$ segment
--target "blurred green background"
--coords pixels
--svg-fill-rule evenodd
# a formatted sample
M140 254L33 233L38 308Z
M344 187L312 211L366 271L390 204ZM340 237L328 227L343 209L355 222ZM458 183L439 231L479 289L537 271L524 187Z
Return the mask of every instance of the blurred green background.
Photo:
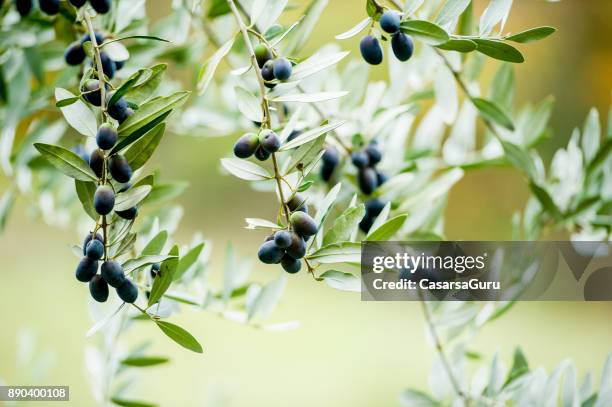
M234 324L212 315L187 309L174 321L190 329L206 348L202 356L177 348L152 327L144 324L130 333L130 340L153 339L153 353L173 357L170 365L147 370L137 388L131 389L136 398L154 400L162 405L197 406L210 397L228 398L234 406L396 405L399 392L406 386L425 388L434 355L426 340L418 303L362 303L357 295L335 291L303 274L290 278L288 286L272 321L300 320L301 327L294 331L276 333L264 332ZM26 217L26 200L20 199L0 242L0 258L3 264L0 285L0 376L11 384L41 384L70 385L72 405L93 405L84 363L84 347L93 340L84 337L91 324L87 306L87 290L73 279L74 258L68 246L81 238L71 230L60 230ZM515 32L530 26L555 25L560 31L548 40L521 48L528 62L516 67L519 103L553 94L558 99L553 118L555 136L542 147L548 151L565 144L574 126L581 126L590 107L595 105L606 118L612 86L611 18L612 4L609 0L565 0L555 3L530 0L516 0L507 28ZM229 152L234 137L216 139L168 136L154 159L166 179L189 180L191 187L180 199L186 214L177 237L184 243L199 229L213 242L213 268L220 269L225 246L231 239L242 256L253 258L262 233L244 230L244 216L271 217L276 207L271 194L256 193L236 178L219 175L219 158ZM567 357L575 360L580 372L600 371L605 355L612 350L611 303L522 303L501 319L486 327L469 347L489 357L498 349L508 364L514 347L521 344L533 367L542 366L548 369ZM519 176L510 170L497 169L470 173L452 191L447 212L447 234L450 239L509 239L511 213L523 207L528 192ZM307 54L364 18L363 0L332 0L303 54ZM37 334L41 349L53 353L55 361L45 377L35 380L16 360L18 333L23 327ZM267 282L277 276L277 268L258 265L255 278ZM152 14L162 14L170 8L166 0L148 0ZM356 41L341 44L357 54ZM382 77L385 68L376 68L372 74ZM6 180L0 177L0 189L6 188ZM479 11L486 2L477 1Z

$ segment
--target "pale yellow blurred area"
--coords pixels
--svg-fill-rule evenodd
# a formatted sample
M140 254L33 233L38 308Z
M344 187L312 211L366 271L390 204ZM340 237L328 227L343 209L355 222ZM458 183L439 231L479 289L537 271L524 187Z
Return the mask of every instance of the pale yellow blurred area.
M144 370L138 385L131 391L135 399L152 401L164 406L204 406L209 399L230 400L232 406L370 406L397 405L398 394L407 386L426 390L434 353L427 343L418 303L363 303L356 294L336 291L302 273L291 277L279 307L270 322L299 320L300 328L287 332L267 332L241 326L210 314L187 308L173 321L189 329L205 347L204 355L197 355L177 347L150 324L142 324L128 334L128 344L145 339L153 340L151 354L171 356L171 364ZM84 337L91 324L87 306L88 289L74 280L75 258L68 247L81 239L71 230L61 230L27 218L25 209L29 202L21 198L0 239L1 278L0 283L0 377L12 385L42 384L70 386L71 406L88 406L94 404L86 374L83 349L96 341ZM556 136L542 147L545 151L565 144L574 126L581 126L590 107L595 105L606 118L612 86L611 20L612 4L609 0L566 0L556 3L532 0L516 0L507 28L512 31L539 25L555 25L560 31L544 42L520 46L528 62L516 67L519 103L553 94L558 101L552 118ZM190 188L178 201L185 207L185 218L177 238L185 244L198 229L213 241L213 273L220 274L225 246L231 239L241 256L254 258L263 234L244 229L244 217L272 217L275 210L274 196L255 192L243 182L219 173L219 158L229 153L234 137L211 139L170 135L165 139L155 159L165 178L190 181ZM579 374L594 370L597 379L605 357L612 349L612 303L520 303L507 315L486 327L468 347L490 359L497 350L508 365L515 347L521 345L532 366L549 369L567 357L575 361ZM512 214L523 207L528 191L522 179L509 168L471 172L451 193L446 217L449 239L509 240ZM308 54L362 19L365 13L362 0L332 0L303 53ZM55 361L46 377L35 383L16 361L17 332L25 327L37 335L41 349L54 353ZM280 273L276 267L258 265L254 278L265 283ZM148 0L149 8L160 14L170 3L164 0ZM357 39L340 44L357 56ZM373 70L373 78L384 78L384 68ZM486 3L478 0L478 10Z

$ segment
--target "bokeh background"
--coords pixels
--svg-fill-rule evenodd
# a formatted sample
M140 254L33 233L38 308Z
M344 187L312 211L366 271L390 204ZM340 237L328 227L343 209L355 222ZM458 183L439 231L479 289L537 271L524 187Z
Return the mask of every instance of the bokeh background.
M172 364L148 370L132 393L162 405L203 406L208 399L229 400L236 406L351 406L396 405L399 392L407 386L425 389L434 355L426 340L418 303L361 303L358 295L333 290L303 274L291 278L273 321L300 320L300 329L277 334L244 327L209 314L186 309L175 321L188 328L206 348L202 356L178 348L150 326L143 325L130 333L129 340L152 339L154 354L171 355ZM0 240L0 376L11 384L39 384L70 385L72 405L85 406L94 404L85 372L84 347L93 340L84 337L91 324L87 306L87 291L73 280L74 258L68 246L81 238L70 229L60 230L28 217L26 200L20 199ZM516 67L519 103L553 94L557 101L553 117L554 137L541 147L545 153L565 144L574 126L581 126L590 107L595 105L606 118L612 89L612 3L608 0L567 0L551 3L534 0L516 0L507 28L515 32L529 26L554 25L560 30L546 41L522 47L528 63ZM226 244L231 240L242 257L254 257L262 234L244 229L244 216L271 217L276 207L272 195L255 192L233 177L219 175L219 158L229 153L234 138L200 138L168 135L155 158L166 179L189 180L190 188L179 200L186 212L177 238L186 243L200 229L213 243L213 268L220 269ZM605 357L612 349L612 303L521 303L508 314L485 328L469 347L490 358L497 349L509 364L514 347L521 344L533 367L551 368L566 357L574 359L580 373L600 371ZM472 172L453 189L447 211L447 236L452 239L504 240L509 238L511 214L524 205L528 192L519 176L509 169ZM309 53L364 18L363 0L332 0L303 54ZM37 349L49 355L48 369L25 367L19 359L20 332L26 331L37 337ZM169 10L169 0L147 0L152 15L160 17ZM254 278L267 282L276 276L278 269L258 265ZM341 45L357 54L356 40ZM373 71L374 77L384 77L384 67ZM8 181L0 177L0 191L6 187ZM481 11L484 0L475 2ZM302 7L306 0L295 0Z

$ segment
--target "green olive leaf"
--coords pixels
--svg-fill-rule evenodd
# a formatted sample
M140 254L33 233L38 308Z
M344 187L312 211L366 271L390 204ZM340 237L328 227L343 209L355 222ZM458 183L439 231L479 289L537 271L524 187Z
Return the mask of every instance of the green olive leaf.
M130 166L134 170L141 168L150 158L158 146L165 132L165 123L160 123L146 133L137 141L133 143L125 153L124 155Z
M519 43L526 43L538 41L543 39L551 35L556 32L556 28L548 26L543 26L526 30L522 32L506 37L506 41L507 40Z
M517 63L524 63L524 58L520 51L508 44L497 40L485 39L474 39L473 41L478 45L477 51L490 57L496 59L508 62Z
M401 22L400 27L401 31L405 33L413 36L431 45L439 45L449 41L449 35L443 28L433 23L423 20L407 20Z
M175 244L168 254L171 257L162 262L159 272L155 276L149 297L148 306L149 307L158 302L171 285L173 279L173 275L179 263L179 249Z
M83 159L73 152L62 147L48 144L39 143L35 143L34 146L42 156L45 159L57 169L66 175L80 181L91 181L96 182L98 179L89 166Z
M178 344L187 349L197 353L203 353L203 349L199 342L187 331L179 326L166 321L155 320L155 322L162 331L165 334L171 339Z

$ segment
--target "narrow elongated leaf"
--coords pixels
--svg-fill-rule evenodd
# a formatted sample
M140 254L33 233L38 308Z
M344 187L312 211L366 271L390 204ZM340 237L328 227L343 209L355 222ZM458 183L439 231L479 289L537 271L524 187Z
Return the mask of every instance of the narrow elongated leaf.
M168 254L172 257L162 263L160 270L155 276L148 301L148 307L150 307L154 304L157 303L170 286L173 279L173 275L176 270L179 260L178 258L179 252L178 246L174 245Z
M393 218L389 220L375 230L372 231L368 234L367 239L369 241L383 241L391 239L401 228L407 219L408 215L403 214Z
M259 229L267 229L278 230L282 228L282 227L275 223L264 219L254 218L246 218L247 226L248 227L245 228L254 230Z
M513 0L491 0L488 6L485 10L480 20L479 29L480 27L480 36L485 36L489 35L497 24L501 23L501 30L505 24L511 8Z
M86 336L88 338L95 334L102 328L108 324L111 320L123 310L126 303L122 302L113 312L109 314L105 317L98 321L87 331Z
M125 153L124 155L133 170L136 170L140 168L147 162L154 152L159 144L165 132L165 123L160 123L146 133L137 141L133 143Z
M183 104L187 99L189 95L189 92L177 92L171 95L163 97L157 97L152 99L141 106L133 115L128 118L120 125L118 129L120 137L129 136L153 121ZM116 147L112 151L118 151Z
M410 389L406 389L401 393L400 398L400 404L404 407L412 407L416 406L421 407L439 407L440 403L432 398L427 394L421 391Z
M60 108L68 124L81 134L90 137L95 137L97 132L97 121L95 115L87 106L84 102L78 99ZM56 103L61 105L64 100L72 101L76 96L67 90L62 88L55 88L55 95Z
M256 25L258 20L263 13L266 8L268 1L269 0L254 0L253 5L251 11L251 26L252 26Z
M145 266L152 265L156 263L161 263L169 259L176 258L176 256L168 254L169 255L143 255L137 258L128 260L122 264L125 273L129 273L137 269L139 269Z
M318 52L294 67L290 80L293 81L299 81L324 70L336 64L346 57L350 53L347 51L328 54Z
M443 50L454 51L465 53L468 53L476 50L478 46L474 41L466 39L451 39L444 43L437 45L436 47Z
M291 34L288 37L288 42L286 45L284 50L286 54L290 55L302 48L310 36L316 25L319 21L322 14L325 10L330 0L311 0L305 12L301 23L297 29L293 30Z
M130 56L129 52L125 45L119 42L113 42L108 44L105 49L105 53L114 61L121 62L127 61Z
M259 292L257 296L250 306L247 306L248 312L248 320L251 320L257 317L261 319L266 319L272 312L278 303L286 285L287 279L286 273L282 273L279 278L265 285Z
M184 274L184 273L188 271L191 266L195 264L203 250L205 245L204 243L200 243L193 248L180 258L177 268L173 276L173 280L176 281L180 279Z
M340 241L349 241L351 236L361 220L362 220L365 214L365 206L361 203L359 206L347 208L339 217L335 219L332 227L324 234L323 245L325 246L332 243Z
M471 98L472 102L482 116L487 120L513 131L514 127L512 121L500 107L494 103L485 99L479 98Z
M585 163L589 163L594 159L596 154L599 149L600 144L601 130L599 120L599 115L597 109L592 108L585 123L580 145L583 152Z
M361 244L352 242L340 242L324 246L320 249L309 255L308 258L322 264L345 263L358 264L361 260Z
M197 353L203 353L203 349L199 342L187 331L179 326L165 321L155 320L155 322L160 329L171 339L180 345L187 349Z
M501 143L505 154L508 160L517 168L525 172L530 179L535 179L536 175L536 170L535 165L532 158L526 151L515 144L504 140L502 140Z
M372 19L373 18L369 17L360 22L356 25L350 29L345 32L340 34L335 37L338 40L343 40L351 38L355 36L365 29L366 28L372 23Z
M400 23L401 31L405 33L413 36L431 45L439 45L449 41L449 34L441 27L428 21L422 20L407 20Z
M82 205L87 215L95 221L99 220L99 215L95 210L93 206L93 198L96 188L96 183L88 181L75 180L75 186L78 198Z
M168 236L168 231L162 230L154 237L149 241L142 251L142 255L156 255L160 254L164 247L166 243Z
M138 82L128 89L124 96L129 101L139 105L150 97L159 85L167 68L167 64L158 64L146 69L146 73L150 72L150 74L142 75L139 78Z
M100 46L100 47L104 47L104 46L112 43L115 42L123 41L131 39L141 39L158 41L163 42L169 43L172 42L163 38L154 36L146 35L129 35L131 36L126 36L109 40L104 41Z
M610 155L612 151L612 138L607 138L603 144L595 155L590 163L587 168L587 173L590 174L595 173L606 161Z
M252 121L261 123L263 120L263 114L261 105L261 101L254 95L248 91L241 87L236 87L235 89L238 102L238 107L241 113L248 119Z
M325 197L318 206L317 211L315 218L315 223L318 225L322 225L326 219L337 198L343 184L339 182L329 191ZM322 241L322 228L319 228L319 231L316 236L317 237L313 240L313 244L321 245Z
M309 103L314 103L337 99L343 97L349 93L346 91L339 91L337 92L328 92L308 93L310 94L303 93L287 95L279 96L271 100L274 102L286 102Z
M319 137L312 141L302 145L294 151L286 167L285 173L288 174L290 173L299 166L306 167L311 164L311 162L320 156L325 142L325 135L320 135Z
M161 123L170 115L171 111L169 111L154 119L129 135L120 139L118 143L114 146L110 153L113 154L121 151L125 148L129 146L137 141L142 137Z
M447 0L438 15L436 19L436 23L442 26L449 24L456 20L465 10L470 4L471 0Z
M202 67L199 74L198 83L198 90L199 94L203 94L205 92L213 78L216 70L222 59L228 54L232 47L235 41L236 35L233 35L230 40L218 49Z
M538 41L543 39L551 35L556 32L556 28L548 26L543 26L530 29L524 31L510 36L505 39L519 43L526 43Z
M343 125L346 121L339 121L339 122L328 124L305 132L290 142L287 143L281 147L280 151L285 151L290 150L313 140L324 134L329 132Z
M270 47L274 48L276 47L301 23L302 19L300 19L296 21L283 32L279 35L272 40L274 41L270 41ZM289 1L287 0L279 0L279 2L283 2L287 3Z
M152 403L141 401L124 399L119 397L111 397L111 402L116 405L123 407L156 407L156 405Z
M514 353L513 364L504 384L503 387L505 387L520 377L529 372L529 368L527 360L521 348L517 348Z
M149 367L167 363L170 359L166 357L139 356L133 356L124 359L119 362L123 365L133 367Z
M222 166L233 175L241 179L249 181L259 181L271 179L273 178L266 169L252 162L234 158L225 158L221 160Z
M227 14L231 12L231 10L226 0L213 0L210 2L210 6L207 13L207 17L213 19L220 16Z
M89 166L83 159L73 152L62 147L48 144L39 143L35 143L34 146L42 156L45 159L57 169L66 175L80 181L91 181L96 182L97 178Z
M74 96L76 97L68 98L57 101L55 105L59 108L71 105L72 104L81 99L80 98L79 96Z
M508 62L516 63L520 63L524 62L524 58L520 51L508 44L500 41L487 39L474 39L478 47L477 51L490 57L496 59Z
M123 211L131 208L137 205L142 201L148 196L152 189L151 185L141 185L143 186L134 187L125 192L117 194L114 209L116 211Z
M141 69L136 72L123 82L121 86L114 92L111 98L108 103L109 107L113 105L123 96L135 85L144 77L145 78L151 75L152 71L146 67L145 69Z
M338 271L334 270L329 270L320 275L319 278L323 279L330 287L342 291L361 292L361 280L356 276L352 274Z
M550 213L553 217L558 219L561 218L561 213L559 209L554 202L554 201L548 192L542 187L533 182L530 182L530 188L535 196L546 211Z

